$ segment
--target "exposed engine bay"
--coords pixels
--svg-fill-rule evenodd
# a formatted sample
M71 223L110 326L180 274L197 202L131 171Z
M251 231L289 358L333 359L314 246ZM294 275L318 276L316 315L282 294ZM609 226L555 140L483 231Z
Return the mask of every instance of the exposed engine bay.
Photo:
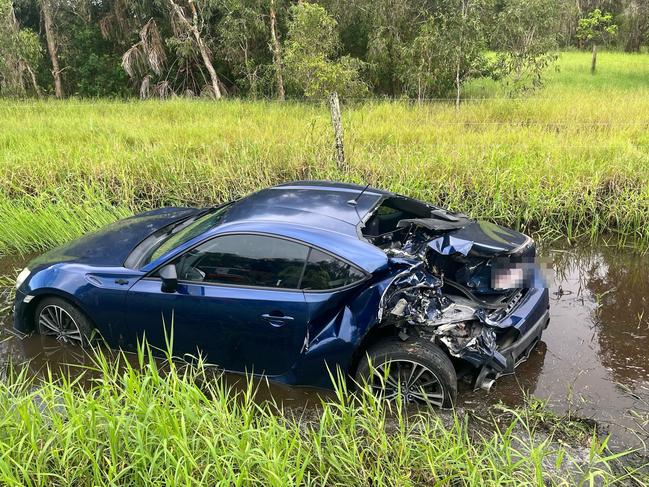
M510 314L536 279L534 260L535 246L532 239L522 234L491 223L475 221L462 214L454 213L412 200L393 197L383 201L366 222L363 232L365 238L385 251L390 258L391 265L403 268L394 278L383 294L379 311L380 326L395 326L403 340L412 335L426 337L446 349L449 355L476 369L490 363L494 378L500 375L497 371L512 368L498 352L499 348L515 340L519 334L505 318ZM489 388L493 380L476 381L475 387Z

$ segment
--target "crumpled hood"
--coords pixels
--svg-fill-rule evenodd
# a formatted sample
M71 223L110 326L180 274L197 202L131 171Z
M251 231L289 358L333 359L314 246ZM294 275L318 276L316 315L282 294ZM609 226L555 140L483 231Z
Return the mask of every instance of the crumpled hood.
M464 256L489 257L509 255L521 251L534 242L531 238L519 232L485 221L469 221L465 226L450 231L433 239L428 243L428 247L442 255L455 255L460 254Z
M93 233L89 234L60 247L54 249L38 257L30 262L28 266L32 270L37 267L62 262L74 262L99 266L116 267L123 266L124 262L132 250L149 235L168 225L196 214L202 210L195 208L179 208L164 208L153 210L120 220Z
M428 269L436 275L443 275L447 284L454 282L480 294L500 294L511 289L523 287L536 280L533 261L536 253L535 243L531 238L519 232L489 222L473 220L462 216L453 221L441 221L446 228L451 224L456 228L438 229L438 219L431 218L418 220L410 220L410 224L425 231L411 230L403 242L386 250L389 257L409 258L425 262ZM509 283L506 290L493 287L494 269L498 269L501 273L513 266L524 267L523 276L520 283Z

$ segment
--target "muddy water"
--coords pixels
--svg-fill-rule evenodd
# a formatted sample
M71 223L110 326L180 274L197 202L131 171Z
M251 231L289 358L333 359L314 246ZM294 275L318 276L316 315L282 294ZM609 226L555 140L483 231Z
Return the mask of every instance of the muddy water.
M611 434L614 443L642 448L647 451L649 439L649 295L649 256L642 257L614 248L585 248L568 250L564 248L545 249L545 255L552 264L553 271L548 283L551 294L551 320L541 342L525 363L521 364L514 375L501 378L489 394L470 391L461 397L465 406L474 406L501 401L511 405L521 403L525 392L548 401L552 409L560 413L573 413L578 416L595 419L606 427Z
M511 405L522 404L526 393L547 401L556 413L573 413L578 416L598 420L612 435L612 442L620 446L649 448L649 296L649 256L640 257L628 251L604 247L569 248L556 245L543 251L554 269L549 284L551 295L551 322L540 343L526 362L520 365L515 374L498 380L491 392L473 391L466 385L461 386L460 401L462 407L480 409L500 401ZM0 344L0 361L29 361L31 370L37 373L46 365L84 362L83 353L71 347L62 347L55 341L35 336L20 340L12 334L10 327L10 310L3 310L5 325L2 329ZM274 385L268 389L262 388L261 396L269 395L287 405L301 406L318 403L318 391ZM19 258L5 258L0 261L0 275L15 275L25 261ZM236 375L228 380L236 381Z

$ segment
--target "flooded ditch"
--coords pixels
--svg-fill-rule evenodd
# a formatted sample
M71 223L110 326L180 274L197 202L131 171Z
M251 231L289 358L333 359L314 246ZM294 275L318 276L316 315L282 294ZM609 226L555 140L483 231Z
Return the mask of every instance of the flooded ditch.
M466 409L482 410L501 401L509 405L520 405L528 394L548 402L551 409L559 414L569 413L598 421L612 436L612 444L625 448L632 447L643 449L646 455L649 448L649 296L649 256L639 256L630 251L609 247L569 247L555 244L544 249L544 255L552 264L553 270L549 284L551 295L551 320L540 344L536 347L527 361L519 366L514 375L500 378L490 392L472 391L466 384L460 388L459 405ZM9 302L2 304L3 325L0 334L0 362L27 362L35 375L47 365L52 365L83 362L84 356L80 350L60 346L56 341L36 336L19 339L12 332ZM302 407L317 403L320 392L310 389L271 385L269 389L260 391L262 397L268 394L287 405ZM25 258L0 258L0 274L6 282L24 265Z

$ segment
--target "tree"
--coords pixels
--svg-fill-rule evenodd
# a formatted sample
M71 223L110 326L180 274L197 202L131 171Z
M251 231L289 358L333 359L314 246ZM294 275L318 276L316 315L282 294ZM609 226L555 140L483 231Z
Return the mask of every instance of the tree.
M66 68L62 73L63 90L66 94L85 97L122 96L128 95L128 77L120 65L124 47L122 39L108 38L102 34L100 20L112 5L94 0L66 0L60 3L57 19L57 31L65 34L64 42L59 43L59 61Z
M258 94L258 88L260 63L257 59L258 47L263 44L266 37L266 28L262 14L260 2L248 2L236 0L224 0L223 5L225 14L218 24L218 48L224 60L230 63L231 70L237 77L237 85L246 90L251 97L256 98Z
M512 92L519 92L526 89L539 87L542 83L542 74L557 58L558 38L558 26L560 15L559 0L506 0L499 4L493 19L496 28L492 35L491 45L495 52L495 60L491 68L491 76L497 80L505 80L510 86Z
M625 50L628 52L639 52L642 45L649 40L649 3L645 0L628 0L621 17L622 23L622 29L625 39Z
M363 63L357 59L348 56L336 57L340 47L337 29L337 23L321 6L306 2L302 2L290 8L291 17L288 28L288 37L284 51L284 61L287 77L286 81L295 91L309 98L324 98L328 93L336 91L342 96L363 96L368 92L368 88L361 78L360 73Z
M35 76L41 88L55 95L60 82L59 95L94 96L106 96L127 95L129 91L128 78L120 66L120 59L124 49L121 39L116 40L116 29L112 29L110 39L103 37L100 21L111 11L128 0L46 0L13 0L15 14L21 26L39 34L39 41L43 55L39 57L39 61L34 67ZM46 23L49 31L49 40L53 42L56 54L54 64L50 55ZM128 36L134 31L129 26ZM124 18L132 18L129 12ZM55 74L60 79L55 83Z
M600 36L598 22L620 25L619 45L636 52L649 38L649 0L353 0L188 0L0 0L5 10L11 7L13 21L3 12L2 91L35 92L34 86L57 95L96 96L122 96L140 93L142 97L208 94L217 98L228 92L252 97L273 96L281 100L288 95L323 97L333 88L344 96L373 94L396 96L453 96L457 105L467 80L487 75L508 85L512 93L540 85L544 71L556 58L557 45L593 45L595 61L597 46L613 39L609 34ZM585 13L610 12L613 20L595 19Z
M11 0L0 0L0 94L7 95L22 95L26 94L27 74L35 93L40 94L35 74L36 67L41 58L41 49L37 34L28 29L21 28L15 16Z
M444 96L452 90L454 78L452 65L447 62L446 51L447 45L438 19L432 17L420 26L418 35L411 44L402 47L402 61L399 73L400 78L407 93L416 97L420 101L429 96Z
M285 94L283 74L283 64L280 44L277 31L277 18L275 4L275 0L270 0L269 7L270 32L271 36L271 41L270 45L273 56L273 62L276 79L278 99L282 101L285 99Z
M614 23L612 13L604 13L599 9L593 9L588 16L579 20L577 32L578 38L592 45L592 53L591 74L595 74L596 70L597 56L597 45L601 43L606 43L615 37L618 31L618 26Z
M480 58L480 54L482 50L482 40L479 15L474 15L474 13L480 5L479 0L459 0L453 7L452 11L458 15L453 17L459 19L459 25L457 25L457 41L454 45L452 60L454 61L455 73L456 101L456 109L459 109L462 83L466 80L476 60Z
M403 49L401 77L405 87L411 92L415 90L419 99L428 95L445 96L451 92L455 92L456 107L459 107L462 86L469 78L483 75L486 60L483 55L486 46L481 19L486 2L482 0L444 0L436 13L420 26L418 34L411 44Z
M122 66L130 78L140 80L140 98L144 99L149 97L151 90L152 73L157 76L161 76L166 60L166 54L161 36L159 32L157 24L152 17L139 31L139 41L132 45L122 56ZM160 84L155 85L154 91L162 97L165 97L169 84L164 81Z
M217 99L222 97L225 89L216 70L212 55L216 51L213 40L218 36L215 28L220 17L217 6L219 0L140 0L131 2L115 0L119 6L112 10L102 22L103 30L110 36L127 39L130 45L122 57L122 66L139 90L141 99L151 96L166 97L181 94L188 96L204 93ZM139 36L134 40L131 33L135 30Z
M358 0L358 8L365 19L359 23L367 25L367 47L366 58L368 62L372 84L379 93L386 93L394 96L402 92L403 73L405 68L413 59L404 59L403 55L408 53L407 49L419 34L421 26L428 21L437 8L437 2L433 0Z
M186 32L191 34L200 53L203 62L209 74L210 80L210 86L213 96L217 99L222 98L222 92L219 78L212 64L211 55L202 31L205 27L205 20L203 14L198 12L194 0L187 0L187 4L189 11L189 15L175 0L167 0L171 9L172 24L174 25L177 35L184 29Z
M288 14L288 2L284 0L218 0L222 15L217 28L218 48L224 60L229 63L229 68L237 78L236 83L239 88L254 98L263 92L275 96L280 100L285 100L283 50L281 40L281 28Z

